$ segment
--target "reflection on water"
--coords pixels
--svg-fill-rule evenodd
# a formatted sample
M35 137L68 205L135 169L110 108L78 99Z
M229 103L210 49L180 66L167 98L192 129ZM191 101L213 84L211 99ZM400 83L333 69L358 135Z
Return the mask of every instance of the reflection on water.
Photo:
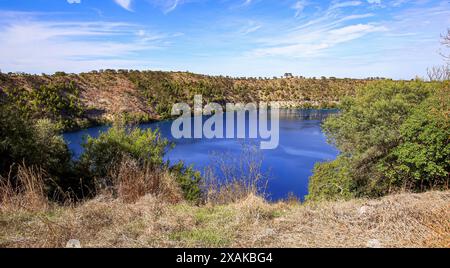
M277 200L285 198L291 193L302 199L307 194L308 186L308 181L315 163L332 160L336 158L338 151L327 143L324 135L321 130L321 120L332 114L336 114L338 110L308 110L282 109L280 113L280 139L278 148L274 150L265 150L261 151L263 159L262 167L263 171L269 173L271 177L268 183L267 191L270 199ZM173 163L183 160L186 164L191 165L203 172L211 163L211 155L223 153L239 156L243 148L242 144L246 140L238 139L184 139L176 140L170 134L171 120L155 123L143 124L139 127L144 129L149 128L154 129L159 128L162 135L176 144L175 148L166 155L166 159ZM98 136L100 132L107 130L108 126L101 126L76 132L66 133L64 136L76 158L82 153L82 143L84 135ZM259 144L259 139L249 141Z

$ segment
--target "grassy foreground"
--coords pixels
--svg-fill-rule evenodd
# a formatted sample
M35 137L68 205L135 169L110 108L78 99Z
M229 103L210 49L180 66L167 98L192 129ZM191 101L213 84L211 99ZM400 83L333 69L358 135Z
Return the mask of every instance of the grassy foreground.
M77 206L43 206L37 209L0 209L0 247L65 247L68 240L77 238L83 247L450 247L450 191L417 194L406 194L392 195L376 200L357 199L349 201L333 202L310 202L303 204L294 201L271 204L254 195L228 205L210 205L195 206L184 202L172 204L149 194L131 204L104 196L100 196Z

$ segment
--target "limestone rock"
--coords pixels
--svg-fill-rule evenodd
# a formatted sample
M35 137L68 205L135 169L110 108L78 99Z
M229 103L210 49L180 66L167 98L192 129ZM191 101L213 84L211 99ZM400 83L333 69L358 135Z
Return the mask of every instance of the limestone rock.
M382 248L382 245L380 241L376 239L371 239L367 241L367 247L370 248Z
M81 244L80 241L75 239L73 239L69 240L66 244L66 248L81 248Z

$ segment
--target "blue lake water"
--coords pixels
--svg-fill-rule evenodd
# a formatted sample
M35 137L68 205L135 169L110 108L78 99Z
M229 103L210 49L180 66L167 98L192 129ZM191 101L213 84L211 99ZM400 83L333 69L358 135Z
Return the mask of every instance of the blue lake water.
M326 138L321 129L321 123L323 119L332 114L336 114L338 110L281 110L280 115L279 146L273 150L259 150L262 162L261 171L269 176L266 192L270 200L286 199L291 193L302 200L308 192L308 180L316 163L333 160L338 156L338 150L326 142ZM188 165L193 165L195 169L203 172L217 161L217 157L223 156L241 158L244 143L250 143L259 146L259 139L182 139L174 139L171 134L171 127L172 121L161 121L163 122L140 124L141 128L160 129L162 136L175 143L175 148L169 151L165 158L172 163L182 161ZM63 134L74 157L79 157L83 150L82 143L86 135L96 137L102 132L107 130L109 126L101 126Z

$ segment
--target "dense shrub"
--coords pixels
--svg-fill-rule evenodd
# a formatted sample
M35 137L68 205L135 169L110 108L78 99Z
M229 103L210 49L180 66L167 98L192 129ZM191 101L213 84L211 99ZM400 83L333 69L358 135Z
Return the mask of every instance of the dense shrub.
M167 167L169 171L175 179L177 183L181 188L185 199L189 201L198 202L202 196L202 191L200 187L202 182L202 178L199 172L193 169L193 167L187 167L181 162L171 167Z
M181 163L171 167L163 159L165 154L170 147L169 143L166 139L162 138L158 130L153 131L152 129L143 130L136 127L129 127L119 124L114 124L108 131L103 133L97 138L89 137L84 145L84 151L81 156L79 165L84 171L86 177L90 178L90 184L99 182L105 186L114 183L115 178L111 178L110 171L115 169L123 163L124 159L133 161L144 171L148 174L149 170L157 174L161 174L163 170L169 172L182 189L184 196L187 200L194 201L199 199L201 195L199 184L201 179L199 173L190 168L186 167Z
M313 175L310 177L309 186L309 193L306 200L314 200L347 199L354 197L355 186L350 173L350 162L348 157L340 156L337 160L329 162L316 164Z
M331 163L318 164L310 183L310 199L321 197L333 198L342 196L340 189L344 189L343 193L350 192L357 196L378 196L403 189L418 191L448 184L449 161L448 150L449 129L448 124L448 88L443 88L442 84L417 81L411 82L394 82L388 81L371 84L360 89L355 98L348 99L341 104L341 114L327 119L324 124L324 129L331 142L335 144L341 151L341 157ZM336 185L334 190L320 186L331 184Z
M399 130L401 138L401 142L388 156L380 165L381 168L391 184L421 190L435 187L448 186L450 166L450 122L449 118L450 104L450 95L448 89L441 89L433 96L417 107L406 121L402 125Z
M31 166L35 166L44 169L48 177L46 182L46 189L50 195L55 190L56 184L63 185L70 179L70 176L63 176L72 171L71 160L71 155L63 139L59 134L59 129L48 120L43 119L36 122L30 120L14 107L3 103L0 107L0 175L4 178L14 178L18 169L18 165Z
M89 172L95 177L100 178L106 177L110 169L123 159L124 156L130 157L137 160L143 164L149 164L153 166L158 167L163 164L163 157L167 150L169 145L168 141L161 137L159 131L146 130L142 130L136 127L128 127L118 124L114 124L108 131L103 133L97 138L88 137L84 147L84 151L81 157L81 163L88 168Z

